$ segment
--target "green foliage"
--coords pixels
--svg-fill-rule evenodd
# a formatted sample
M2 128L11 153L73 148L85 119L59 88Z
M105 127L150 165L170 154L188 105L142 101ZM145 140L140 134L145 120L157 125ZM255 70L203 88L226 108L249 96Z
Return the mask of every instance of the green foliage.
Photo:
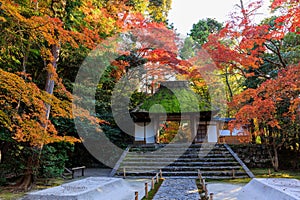
M157 22L161 22L166 23L167 21L168 13L171 8L172 0L149 0L149 6L148 4L149 13L152 19Z
M128 0L126 3L126 5L131 7L133 11L142 13L146 13L146 12L148 8L148 4L149 4L147 1L143 0Z
M0 196L1 200L15 200L20 199L25 196L25 192L11 192L11 189L0 189Z
M215 33L219 32L222 28L223 25L214 19L208 18L206 19L204 21L204 19L197 21L199 22L195 24L194 23L189 35L193 38L194 42L195 41L200 45L202 45L207 42L208 38L209 35Z
M195 56L196 49L199 48L199 45L194 41L192 37L187 37L184 41L183 47L180 50L180 56L183 60L191 58Z
M51 117L51 120L55 127L58 132L62 135L75 135L77 134L77 130L75 129L75 125L73 119L60 117Z
M283 43L284 57L285 57L288 64L295 64L299 63L300 59L300 35L295 33L294 33L291 32L287 33L283 39Z
M79 68L84 60L88 54L90 50L82 45L81 46L80 44L78 48L74 48L69 44L64 44L61 49L60 59L60 63L59 64L61 68L58 72L59 76L61 77L64 84L68 90L68 91L72 91L73 86L72 84L75 80Z
M0 177L2 180L4 185L7 178L13 178L22 175L27 166L26 165L28 156L36 153L33 149L29 148L25 145L21 143L18 143L15 141L6 140L6 141L2 147L2 157L0 165ZM2 139L6 139L3 137L1 137L1 141ZM34 168L34 166L31 167Z
M2 127L2 129L0 126L0 148L1 152L0 173L0 177L2 184L6 184L7 178L8 177L14 177L18 176L23 173L24 169L26 169L26 160L27 156L34 152L32 150L21 143L17 143L16 141L12 139L10 131Z
M140 92L136 91L131 95L130 101L131 99L130 104L130 108L131 110L136 108L142 103L146 100L147 96L144 92Z
M33 155L39 157L40 162L40 166L29 166L32 171L35 167L35 171L39 172L36 174L40 177L47 178L56 177L60 176L63 172L65 165L68 160L68 154L74 150L74 146L68 143L63 142L50 145L45 145L41 152L38 149L30 148L25 144L19 143L13 141L5 144L10 146L7 151L4 152L2 160L0 164L0 184L7 184L7 176L9 179L22 175L27 168L28 158ZM40 152L41 153L40 157L39 156Z
M67 143L60 142L62 143L58 143L51 145L45 145L43 148L41 155L40 162L39 177L47 178L58 177L63 173L65 165L68 160L68 153L72 152L74 150L74 146Z
M208 102L207 103L205 99L200 99L192 90L186 89L172 89L172 91L166 88L162 88L152 96L145 101L143 103L140 109L143 110L149 111L151 107L151 112L158 113L165 112L158 106L153 106L155 105L159 105L163 106L163 107L167 113L193 112L206 111L210 110L210 106Z
M253 168L255 169L251 169L251 170L257 178L289 178L296 179L300 180L300 172L298 171L286 170L282 170L278 172L277 172L272 169L270 169L270 175L269 173L269 169L261 168Z

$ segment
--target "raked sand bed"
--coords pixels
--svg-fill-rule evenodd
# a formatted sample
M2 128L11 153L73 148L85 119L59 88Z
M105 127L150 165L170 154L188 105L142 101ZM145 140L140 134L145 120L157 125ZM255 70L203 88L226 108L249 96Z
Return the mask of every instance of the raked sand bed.
M28 193L22 200L88 200L127 200L134 199L135 190L139 192L139 200L143 197L145 192L144 187L145 181L150 185L150 179L128 179L105 177L89 177L83 179L71 182L55 187L43 190ZM270 178L264 179L254 178L247 185L212 182L208 182L207 186L209 193L214 193L214 200L284 200L300 200L300 181L295 179ZM180 199L178 194L175 196L173 191L169 197L164 196L162 199ZM191 188L187 188L187 191L180 191L186 197L190 196ZM184 189L182 184L186 184L178 182L175 186ZM193 183L194 187L193 191L196 191L194 181ZM174 185L168 186L175 189ZM172 190L166 187L166 191ZM168 192L164 192L162 193L167 194ZM163 186L160 190L164 188Z
M125 180L121 178L99 177L89 177L83 179L60 185L60 186L38 191L28 193L22 200L125 200L134 199L135 191L139 191L139 199L144 196L144 186L145 182L151 182L147 179L131 180Z

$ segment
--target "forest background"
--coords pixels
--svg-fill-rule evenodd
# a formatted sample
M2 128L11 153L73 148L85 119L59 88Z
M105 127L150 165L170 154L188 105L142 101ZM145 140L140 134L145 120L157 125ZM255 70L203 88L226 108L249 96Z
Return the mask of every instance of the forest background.
M221 112L222 117L234 117L232 124L237 123L250 125L254 144L258 139L268 147L274 169L279 170L280 164L277 152L283 149L299 155L299 126L300 100L299 96L300 62L300 6L298 0L272 0L270 6L275 15L257 23L254 19L257 10L261 5L261 1L254 1L246 4L241 0L238 12L233 13L227 23L221 23L212 18L201 19L194 25L187 38L179 42L176 31L167 19L172 4L171 0L65 0L61 1L49 0L0 0L0 53L0 148L1 152L0 175L0 184L5 184L11 180L18 180L17 188L29 189L38 177L52 177L61 174L65 166L77 164L73 156L80 157L84 148L74 126L74 119L86 120L91 124L99 124L109 139L122 148L132 142L132 137L121 130L115 122L111 108L111 97L115 85L123 76L139 66L143 66L146 74L139 77L145 83L133 94L128 110L133 109L153 91L159 81L166 79L166 73L177 74L176 78L189 80L195 92L210 101L209 87L196 69L208 69L210 65L197 62L202 55L200 50L205 50L210 56L218 70L215 75L221 79L226 91L226 103L228 110ZM125 34L131 37L130 41L133 48L119 51L119 57L106 66L105 72L99 81L96 94L96 115L91 115L90 111L78 107L79 113L72 113L72 103L75 98L72 93L77 73L83 61L92 50L109 38ZM149 46L149 41L154 39L165 45ZM134 31L138 30L148 30L147 34ZM293 167L300 167L297 163Z

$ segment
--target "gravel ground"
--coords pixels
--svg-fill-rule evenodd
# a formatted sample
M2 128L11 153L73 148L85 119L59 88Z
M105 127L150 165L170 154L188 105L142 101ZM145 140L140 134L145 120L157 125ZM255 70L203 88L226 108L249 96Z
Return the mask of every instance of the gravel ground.
M197 200L200 198L196 184L195 179L170 179L170 178L165 180L154 197L153 200Z

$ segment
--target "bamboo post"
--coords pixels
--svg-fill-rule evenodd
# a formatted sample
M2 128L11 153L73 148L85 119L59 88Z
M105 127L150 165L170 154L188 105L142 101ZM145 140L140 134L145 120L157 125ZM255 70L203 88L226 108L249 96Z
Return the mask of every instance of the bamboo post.
M126 170L127 169L123 168L123 178L126 178Z
M213 195L215 194L211 193L210 194L210 200L213 200Z
M148 198L148 183L145 183L145 197Z
M154 177L152 177L151 186L151 187L153 190L155 186Z
M135 200L138 200L138 191L136 191L135 194Z
M162 170L160 168L160 178L162 178Z
M202 177L200 169L198 169L198 177L200 181L201 183L202 181Z
M235 171L236 170L232 169L232 178L235 178Z

